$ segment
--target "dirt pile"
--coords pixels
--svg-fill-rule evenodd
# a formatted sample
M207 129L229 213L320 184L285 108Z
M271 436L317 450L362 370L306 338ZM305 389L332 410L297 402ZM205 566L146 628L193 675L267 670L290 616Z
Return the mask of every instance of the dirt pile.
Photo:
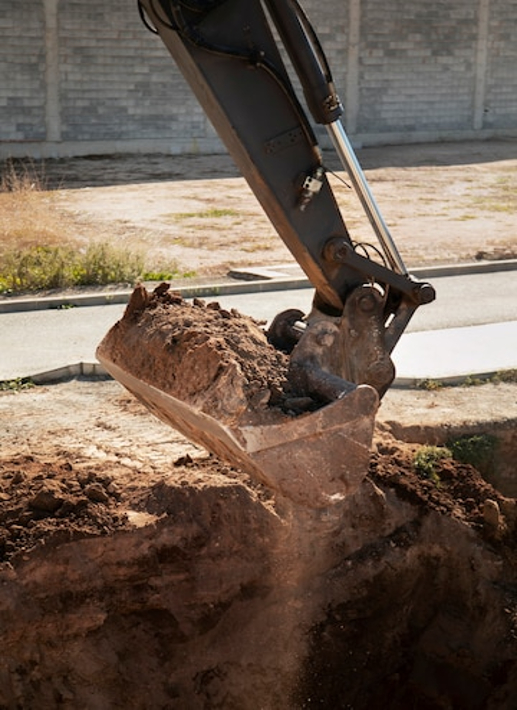
M119 511L117 502L121 494L119 488L103 465L74 466L67 457L57 462L46 462L29 455L21 456L0 461L0 558L2 562L8 561L14 556L19 556L41 544L57 545L88 536L112 533L127 526L126 516Z
M122 467L111 464L111 482L94 464L77 466L64 456L52 464L36 458L2 461L2 527L10 536L0 571L0 616L2 627L0 707L29 709L96 707L158 708L319 708L471 709L511 707L517 688L517 595L515 591L515 502L498 494L470 467L443 462L437 471L440 485L417 476L411 466L411 451L387 440L373 457L370 475L354 495L325 510L316 511L279 502L267 490L217 460L183 457L148 485L145 475L138 484L119 489L116 483ZM84 502L73 510L71 500Z

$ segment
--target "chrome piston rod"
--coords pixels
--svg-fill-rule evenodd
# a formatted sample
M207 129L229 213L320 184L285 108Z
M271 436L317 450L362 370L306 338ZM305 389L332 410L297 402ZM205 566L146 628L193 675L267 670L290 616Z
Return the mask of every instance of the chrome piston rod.
M408 272L381 214L378 206L366 180L365 176L340 120L336 120L326 126L335 148L346 170L377 237L391 268L402 275L407 276Z

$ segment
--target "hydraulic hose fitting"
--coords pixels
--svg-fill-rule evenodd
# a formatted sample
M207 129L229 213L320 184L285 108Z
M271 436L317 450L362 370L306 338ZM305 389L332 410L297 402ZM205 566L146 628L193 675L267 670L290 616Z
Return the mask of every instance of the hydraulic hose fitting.
M337 236L335 237L331 237L325 244L323 250L323 258L330 263L335 263L344 264L348 262L351 249L350 244L342 237Z

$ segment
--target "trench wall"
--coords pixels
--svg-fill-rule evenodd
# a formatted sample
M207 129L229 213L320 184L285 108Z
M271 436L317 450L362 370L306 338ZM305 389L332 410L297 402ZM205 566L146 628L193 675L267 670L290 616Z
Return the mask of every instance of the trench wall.
M0 4L0 157L15 155L51 156L128 151L153 151L173 153L221 151L221 144L159 39L142 27L134 0L3 0ZM513 0L455 0L430 3L425 0L303 0L304 7L315 26L330 61L338 91L345 106L345 125L356 144L366 145L426 141L468 139L517 134L517 3Z

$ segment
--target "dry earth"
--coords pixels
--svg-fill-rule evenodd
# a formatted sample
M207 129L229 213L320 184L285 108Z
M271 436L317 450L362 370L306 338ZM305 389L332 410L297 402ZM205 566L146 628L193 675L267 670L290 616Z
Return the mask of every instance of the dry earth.
M25 710L114 708L200 710L397 709L497 710L513 707L517 696L517 611L515 465L517 384L447 389L434 392L389 391L380 410L370 471L359 491L344 502L316 512L293 504L206 454L154 418L113 381L77 381L0 394L0 619L0 707ZM225 158L138 157L57 162L46 166L48 178L62 184L53 197L66 229L77 229L77 239L112 238L162 251L198 273L222 274L229 265L279 262L288 259ZM361 151L373 186L410 265L472 258L481 250L490 258L514 254L515 144L494 143L458 146L415 146ZM411 459L421 443L443 444L451 435L495 434L499 448L483 477L472 467L446 460L438 464L436 480L415 473ZM239 212L239 216L208 217L207 204ZM236 257L245 228L248 252Z
M270 226L255 198L227 155L205 156L157 156L131 155L48 161L39 169L44 183L54 191L51 201L63 230L63 238L80 242L99 240L144 250L155 263L175 261L183 272L194 272L198 275L224 275L229 268L252 264L272 264L290 261L291 257ZM516 256L515 217L517 206L517 144L514 140L471 143L412 145L362 149L358 154L372 189L406 264L410 267L441 263L472 261L480 255L487 259ZM328 169L336 171L330 178L353 240L372 242L371 229L334 156L327 155Z
M506 415L516 406L517 386L388 394L381 409L370 471L359 491L339 505L315 512L290 503L192 445L156 419L113 381L75 381L0 395L0 553L0 620L2 628L0 707L32 709L75 708L276 709L322 708L458 710L511 707L517 690L517 606L515 556L516 500L496 490L471 467L444 460L437 468L438 483L414 472L411 463L418 444L400 442L392 434L414 441L438 442L452 433L492 432L506 442L506 466L514 478L515 424ZM487 401L487 421L480 422L467 415L473 396ZM392 419L405 394L406 420Z

